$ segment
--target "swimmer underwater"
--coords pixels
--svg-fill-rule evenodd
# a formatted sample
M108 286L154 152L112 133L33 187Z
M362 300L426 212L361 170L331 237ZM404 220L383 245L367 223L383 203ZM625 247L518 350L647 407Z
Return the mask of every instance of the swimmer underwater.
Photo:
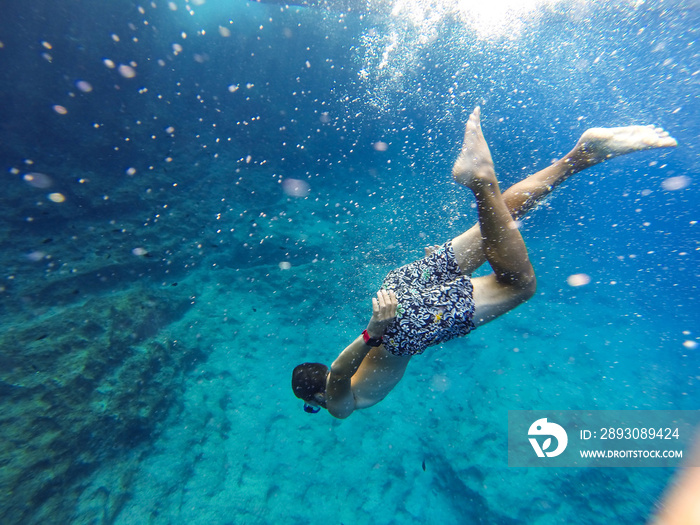
M536 277L516 222L563 181L580 171L614 157L638 151L676 146L678 142L662 129L654 126L633 126L617 128L593 128L585 131L572 151L545 169L517 183L501 194L490 152L480 126L480 108L476 106L467 123L462 148L452 168L453 180L471 190L476 200L478 224L445 244L426 248L426 257L390 272L372 302L372 316L366 328L337 358L329 367L320 363L303 363L293 370L292 387L296 396L304 401L304 410L313 414L324 407L335 418L347 418L356 410L368 408L383 400L400 381L411 358L429 347L466 334L478 327L495 319L530 299L536 291ZM472 279L470 275L487 261L494 272L489 275Z

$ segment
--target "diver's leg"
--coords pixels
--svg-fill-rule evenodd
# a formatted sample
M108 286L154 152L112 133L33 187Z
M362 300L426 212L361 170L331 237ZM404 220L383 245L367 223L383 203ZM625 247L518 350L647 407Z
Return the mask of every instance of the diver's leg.
M477 107L470 117L466 127L464 142L460 154L453 167L453 176L456 181L472 190L476 200L484 254L494 272L491 276L474 279L475 324L486 322L506 312L531 297L535 288L535 275L522 237L500 192L489 150L480 128L480 109ZM458 239L452 242L456 255L461 248Z
M513 185L503 193L503 198L514 219L518 219L524 216L555 188L571 176L587 168L614 157L638 151L666 147L674 147L678 142L661 128L650 126L630 126L618 128L593 128L586 131L571 152L548 167ZM470 274L486 261L480 229L477 223L454 241L459 245L459 253L455 250L462 273Z
M589 167L618 156L638 151L664 147L674 147L678 143L662 128L651 126L631 126L616 128L592 128L584 132L573 150L550 166L510 187L504 194L504 198L515 219L524 215L557 186L573 175Z

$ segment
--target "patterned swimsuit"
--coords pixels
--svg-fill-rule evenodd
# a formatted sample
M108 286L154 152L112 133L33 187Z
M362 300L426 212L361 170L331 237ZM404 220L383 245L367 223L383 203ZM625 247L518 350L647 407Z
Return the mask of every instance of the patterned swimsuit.
M462 274L456 261L452 245L449 241L427 257L392 271L384 279L382 288L395 291L398 301L397 317L387 329L382 339L385 349L396 355L416 355L422 353L426 348L469 333L474 327L472 320L474 312L473 288L470 278Z

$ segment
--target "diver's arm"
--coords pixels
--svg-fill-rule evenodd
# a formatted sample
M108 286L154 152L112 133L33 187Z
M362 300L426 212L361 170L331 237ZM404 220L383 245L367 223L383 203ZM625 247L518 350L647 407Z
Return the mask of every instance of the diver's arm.
M326 407L331 415L338 418L346 418L355 410L355 399L352 391L351 382L352 377L357 371L372 347L365 343L363 336L359 336L345 349L341 353L331 366L326 385ZM380 338L384 333L387 327L396 315L397 300L393 291L380 290L377 294L377 298L373 298L373 315L367 327L367 332L371 338Z
M326 385L326 407L332 416L343 419L349 416L355 410L355 400L351 386L351 379L368 353L373 348L366 344L361 335L341 353L331 366Z

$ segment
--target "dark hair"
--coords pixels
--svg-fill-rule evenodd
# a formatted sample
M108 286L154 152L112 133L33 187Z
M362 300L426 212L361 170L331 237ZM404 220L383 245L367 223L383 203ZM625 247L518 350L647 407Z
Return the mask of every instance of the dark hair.
M314 396L318 393L325 393L327 375L329 370L327 366L321 363L304 363L295 367L292 377L292 386L295 396L307 402L316 402L325 408L325 402L318 402Z

